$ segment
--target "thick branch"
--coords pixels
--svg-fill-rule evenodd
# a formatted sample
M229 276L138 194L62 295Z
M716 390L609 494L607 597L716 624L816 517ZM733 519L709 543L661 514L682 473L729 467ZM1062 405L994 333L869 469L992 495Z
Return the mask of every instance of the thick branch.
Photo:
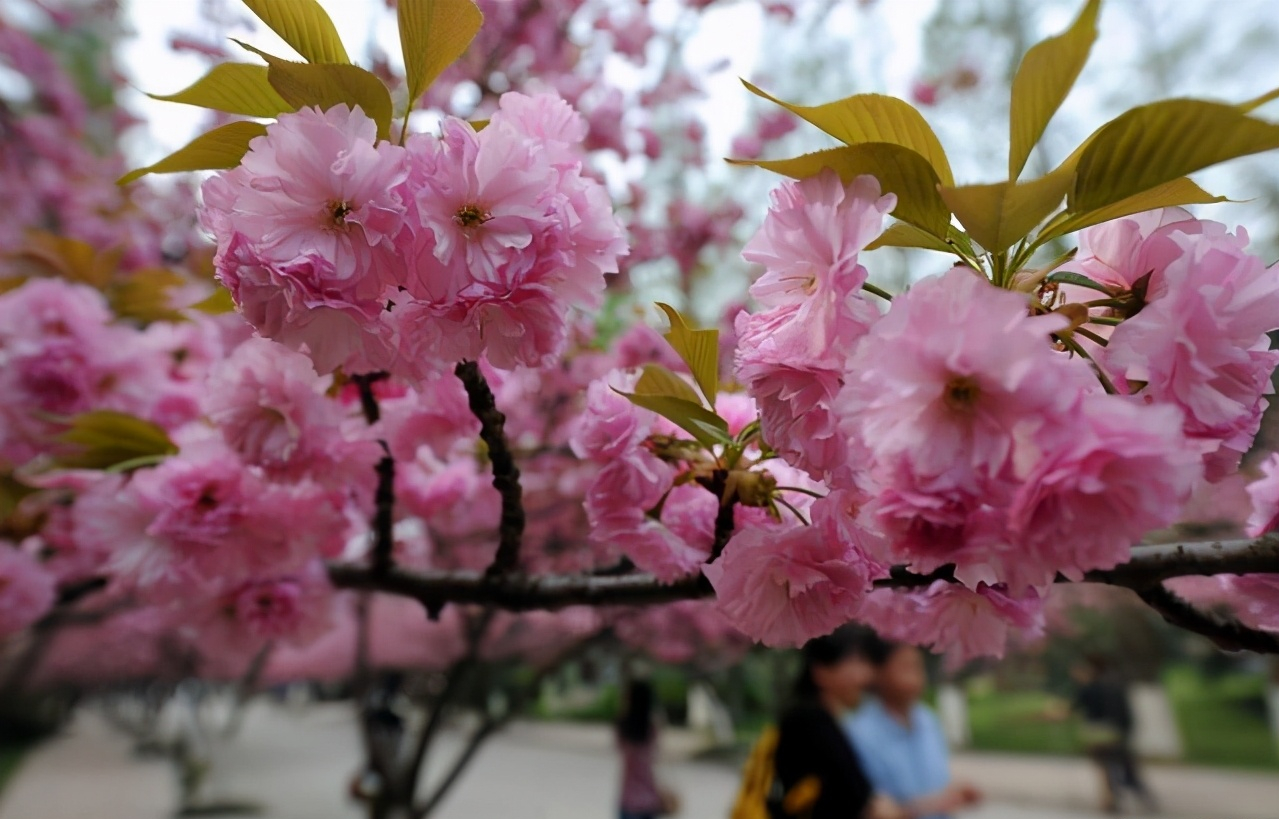
M515 463L504 429L505 415L497 409L494 395L475 361L463 361L456 366L455 373L466 389L470 410L481 423L481 437L487 447L493 473L493 485L501 497L501 512L498 548L493 562L488 571L491 576L505 574L517 568L525 520L519 470Z
M391 567L394 543L395 463L386 441L378 440L384 453L375 468L378 480L375 492L375 508L372 523L373 544L371 554L372 570L377 573L384 573ZM363 413L368 424L374 426L380 419L380 407L373 391L373 384L388 377L386 373L373 373L352 376L351 381L357 385Z
M1249 650L1260 653L1279 654L1279 633L1258 630L1245 626L1235 618L1201 610L1174 593L1160 583L1136 590L1138 595L1170 624L1209 638L1220 648L1229 651Z
M701 576L693 576L665 585L650 575L638 573L615 575L547 575L535 577L496 577L473 572L416 572L394 569L381 577L355 565L330 565L330 580L339 587L380 590L413 598L432 608L448 603L485 604L513 611L562 608L573 605L649 605L710 596L713 590ZM1134 547L1131 562L1112 570L1092 572L1085 577L1089 581L1142 589L1169 577L1188 575L1279 573L1279 538L1272 535L1253 541L1185 543ZM954 576L946 569L927 575L917 575L897 567L887 579L876 582L876 587L917 588Z
M598 576L588 575L496 576L468 571L416 572L395 568L380 577L360 566L333 564L328 567L331 583L342 588L379 590L416 599L431 610L447 603L486 604L509 611L554 610L576 605L648 605L709 596L713 589L699 574L665 585L649 574Z
M1270 534L1254 540L1232 540L1198 541L1152 545L1133 546L1130 561L1110 570L1089 572L1084 578L1089 581L1137 588L1180 576L1197 575L1279 573L1279 534Z
M384 442L380 442L386 452L376 466L378 480L375 493L375 509L372 523L373 545L371 556L371 566L375 573L384 574L391 569L393 562L394 537L395 475L395 462Z

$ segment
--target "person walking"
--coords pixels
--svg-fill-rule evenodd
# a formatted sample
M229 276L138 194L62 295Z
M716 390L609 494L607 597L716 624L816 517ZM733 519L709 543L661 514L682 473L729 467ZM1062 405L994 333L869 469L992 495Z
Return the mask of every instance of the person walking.
M622 764L619 810L620 819L654 819L674 813L677 807L674 794L659 785L655 770L658 734L656 722L654 718L654 692L651 684L644 680L632 680L625 690L622 713L616 725L616 736Z
M1103 777L1103 812L1120 813L1120 802L1124 791L1131 791L1148 811L1155 812L1158 808L1157 801L1141 777L1136 757L1131 748L1133 718L1125 684L1102 655L1088 656L1071 671L1077 686L1070 708L1080 719L1080 737L1089 755L1097 765Z
M779 721L774 761L776 778L780 785L780 800L770 808L776 816L809 819L905 819L909 816L890 799L877 795L841 723L846 713L858 705L875 672L866 650L872 637L867 631L847 626L826 637L812 640L803 647L803 664L795 688L793 701Z
M874 696L846 719L845 726L871 785L900 804L908 816L920 819L948 819L955 810L979 804L983 795L972 784L951 782L949 751L941 726L932 710L921 702L927 683L923 652L911 644L878 641L871 644L870 659L876 668Z

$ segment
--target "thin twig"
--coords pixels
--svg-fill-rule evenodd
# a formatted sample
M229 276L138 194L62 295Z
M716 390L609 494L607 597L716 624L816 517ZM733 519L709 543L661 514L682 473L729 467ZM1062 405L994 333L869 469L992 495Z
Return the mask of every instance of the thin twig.
M519 470L515 463L504 431L505 415L497 409L494 396L477 363L473 361L463 361L456 366L455 373L466 389L470 410L481 423L481 437L487 447L493 474L493 485L501 497L501 511L498 549L488 572L491 576L505 574L517 569L525 521Z

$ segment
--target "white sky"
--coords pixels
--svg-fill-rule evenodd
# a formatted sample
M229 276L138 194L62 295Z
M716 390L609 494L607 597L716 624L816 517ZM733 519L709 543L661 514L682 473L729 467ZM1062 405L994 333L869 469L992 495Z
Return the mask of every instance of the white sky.
M152 123L151 134L130 146L136 160L150 162L180 147L197 133L203 113L195 108L150 100L140 92L171 93L195 81L207 68L207 63L194 55L174 53L167 43L174 31L218 40L199 16L199 0L126 0L127 13L137 35L126 42L123 54L125 68L136 90L121 101ZM730 141L744 127L749 96L737 78L751 76L764 39L764 16L755 1L714 5L703 14L699 31L689 43L688 58L693 66L708 66L727 59L730 67L708 78L708 97L700 106L707 124L710 149L716 154L727 154ZM892 59L878 62L890 67L882 79L888 90L904 93L919 64L919 30L935 6L937 0L887 0L877 13L891 34L891 43L879 43L874 47L891 49ZM361 54L374 20L388 21L383 0L320 0L334 21L352 55ZM235 35L270 53L292 54L274 33L260 26L251 35L237 29ZM379 29L380 40L389 54L398 54L393 24ZM854 24L843 8L832 17L832 23L853 33ZM257 59L245 53L246 62Z

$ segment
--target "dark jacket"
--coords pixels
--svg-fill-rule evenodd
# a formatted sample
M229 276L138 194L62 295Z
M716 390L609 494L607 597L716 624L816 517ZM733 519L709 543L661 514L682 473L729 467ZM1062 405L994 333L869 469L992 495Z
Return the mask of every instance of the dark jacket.
M830 713L817 704L800 704L789 709L780 721L775 763L776 774L786 792L806 778L814 775L820 783L820 794L810 814L799 814L807 819L856 819L862 815L872 796L872 790L846 734Z

